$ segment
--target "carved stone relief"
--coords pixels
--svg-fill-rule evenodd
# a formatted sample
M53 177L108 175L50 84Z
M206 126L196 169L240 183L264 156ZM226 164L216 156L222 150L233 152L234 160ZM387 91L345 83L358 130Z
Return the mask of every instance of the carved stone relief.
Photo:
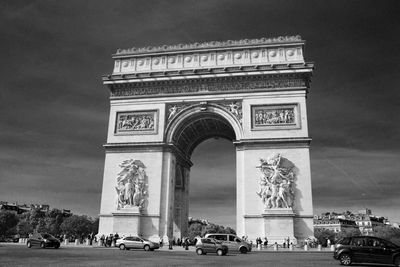
M202 109L206 110L207 109L207 105L212 104L220 106L226 110L238 119L241 125L242 123L242 116L243 118L242 109L242 104L241 100L228 100L226 101L220 101L206 102L176 103L168 104L167 107L167 123L171 121L176 115L184 109L188 107L200 104Z
M139 160L130 159L123 161L120 165L122 171L118 174L117 179L117 186L115 187L117 195L116 208L118 210L125 208L138 207L143 208L145 203L145 199L147 195L147 176L145 170L145 165Z
M226 109L233 115L237 118L241 125L242 123L242 119L243 115L242 110L242 102L233 100L233 101L219 103L224 106L225 110Z
M155 133L157 130L157 111L134 111L130 112L117 112L116 127L115 133L119 134L138 134Z
M298 116L298 104L287 104L285 105L272 105L256 106L252 106L252 129L267 129L281 127L279 126L286 127L299 127Z
M264 205L264 209L278 209L284 208L289 209L293 208L294 198L294 183L295 177L294 168L294 164L287 159L281 156L281 154L275 154L265 159L260 159L261 165L257 167L261 170L262 175L259 182L260 186L260 190L256 194L261 198Z

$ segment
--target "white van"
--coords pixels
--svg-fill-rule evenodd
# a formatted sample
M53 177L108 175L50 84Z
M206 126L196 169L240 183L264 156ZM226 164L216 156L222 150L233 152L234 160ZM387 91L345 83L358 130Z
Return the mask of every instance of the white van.
M221 243L227 246L228 246L229 252L234 252L234 251L242 253L246 253L251 251L251 245L245 241L236 236L232 234L216 233L205 234L205 238L213 238L217 240L223 242Z

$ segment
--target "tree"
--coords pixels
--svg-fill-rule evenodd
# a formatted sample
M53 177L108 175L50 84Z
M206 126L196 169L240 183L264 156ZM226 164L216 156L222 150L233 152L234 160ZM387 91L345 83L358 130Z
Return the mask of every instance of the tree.
M390 241L399 245L400 245L400 229L389 226L378 226L374 228L373 233L374 236L382 238Z
M314 235L317 239L319 244L320 244L323 246L327 246L327 239L331 240L332 242L335 238L335 232L331 230L322 228L315 228L314 231Z
M93 220L90 218L84 215L78 216L80 215L72 215L64 220L61 225L60 227L63 233L64 233L70 236L75 236L76 238L82 236L82 235L86 236L91 233L92 233L93 227Z
M350 229L344 228L346 229L342 229L340 232L336 233L335 241L336 240L338 240L344 237L359 236L362 234L358 228L348 228Z
M196 236L201 236L204 225L202 223L196 222L190 224L188 230L188 236L190 240L194 240Z
M18 223L18 219L17 215L13 212L7 211L1 211L0 214L0 236L5 236L13 234L17 233L16 232L16 227Z

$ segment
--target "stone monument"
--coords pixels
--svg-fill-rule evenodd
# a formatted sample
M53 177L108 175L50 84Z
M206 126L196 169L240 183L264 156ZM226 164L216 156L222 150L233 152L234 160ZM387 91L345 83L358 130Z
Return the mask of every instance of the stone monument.
M303 60L305 42L299 36L174 45L170 46L121 49L113 56L114 68L111 74L103 76L103 82L110 91L110 111L107 142L104 146L106 151L101 204L99 233L106 234L117 232L121 235L139 235L157 241L161 238L165 241L187 235L191 154L198 144L209 138L219 137L231 140L236 147L236 231L239 236L247 236L250 240L267 237L269 241L281 243L289 238L293 243L313 235L313 214L309 152L310 139L308 135L306 99L314 65Z

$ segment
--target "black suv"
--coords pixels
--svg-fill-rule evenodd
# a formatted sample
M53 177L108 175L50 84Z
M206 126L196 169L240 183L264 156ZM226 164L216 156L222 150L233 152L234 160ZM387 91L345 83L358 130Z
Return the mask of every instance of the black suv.
M334 256L335 259L340 261L341 265L349 265L354 262L355 263L370 263L389 264L393 264L400 267L400 247L390 242L376 237L368 236L357 236L355 237L348 237L340 239L335 245Z

